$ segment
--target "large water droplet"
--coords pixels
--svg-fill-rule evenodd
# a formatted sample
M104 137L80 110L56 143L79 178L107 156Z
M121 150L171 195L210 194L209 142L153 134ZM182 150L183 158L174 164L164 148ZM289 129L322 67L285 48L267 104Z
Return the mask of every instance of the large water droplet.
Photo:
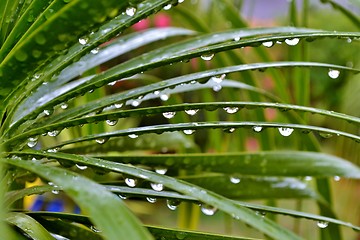
M168 10L172 8L172 4L169 4L163 7L164 10Z
M238 107L225 107L223 108L227 113L232 114L236 113L239 109Z
M126 10L126 14L129 16L134 16L135 14L137 9L134 7L128 7Z
M327 227L329 223L325 221L318 221L317 224L318 227L323 229Z
M171 210L176 210L176 209L181 202L179 200L171 199L167 199L166 203L168 208Z
M164 187L163 184L159 183L150 183L152 189L156 191L162 191Z
M138 137L138 135L136 134L129 134L128 137L134 139Z
M281 135L286 137L291 135L294 130L295 129L283 127L279 127L278 130Z
M220 83L225 79L226 75L224 74L220 75L222 76L215 76L211 77L211 79L210 80L216 83Z
M91 50L92 55L93 54L97 54L99 52L99 48L98 47Z
M123 103L117 103L113 105L116 106L114 107L118 109L121 108L123 105Z
M83 38L79 38L78 40L81 45L86 45L88 43L89 39L85 37Z
M204 61L208 61L212 60L213 56L214 58L214 54L203 54L205 55L201 55L201 59L206 60Z
M328 74L329 77L333 79L335 79L339 77L340 73L340 71L339 70L329 69Z
M106 120L106 123L110 126L115 126L117 124L118 120L113 120L110 119Z
M231 176L230 177L230 182L236 184L240 183L241 179L237 177Z
M183 130L184 133L188 135L190 135L194 133L195 131L196 130L188 129L187 130Z
M238 42L236 41L240 41L241 37L236 37L235 36L234 41Z
M48 134L49 136L54 137L58 135L59 135L60 131L58 130L52 130L54 131L49 131Z
M263 42L262 45L269 48L273 46L274 42L273 44L273 41L269 41L267 42Z
M201 207L202 214L203 213L206 215L211 216L215 214L217 210L217 208L207 204L202 204Z
M137 180L135 179L129 178L125 178L125 182L127 186L131 187L135 187L137 183Z
M200 109L187 109L189 110L185 110L185 113L192 116L196 114L199 110Z
M161 93L160 98L162 101L167 101L169 99L169 95L167 94L162 94Z
M212 87L212 88L214 92L219 92L222 88L223 87L219 84L217 84Z
M155 172L162 175L166 174L167 170L167 168L160 167L156 167L158 168L155 168Z
M165 118L170 119L174 117L176 113L177 112L166 112L162 113L162 114Z
M254 126L253 129L253 131L257 132L261 132L263 128L260 126Z
M135 107L139 106L141 103L141 101L136 100L132 100L131 103L132 106Z
M286 39L285 42L287 44L290 46L294 46L298 44L300 40L299 38L294 38L292 39Z

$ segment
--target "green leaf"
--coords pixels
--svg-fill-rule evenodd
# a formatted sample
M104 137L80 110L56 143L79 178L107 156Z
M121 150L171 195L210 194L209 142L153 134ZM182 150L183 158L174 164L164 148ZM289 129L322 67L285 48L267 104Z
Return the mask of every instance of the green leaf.
M102 231L102 235L109 239L132 239L136 240L141 239L153 239L146 230L140 226L140 223L122 202L119 198L109 192L103 187L75 173L66 170L34 163L30 161L26 161L14 159L1 159L1 161L14 166L20 167L35 173L44 178L48 179L61 188L77 203L84 212L88 214L98 229Z

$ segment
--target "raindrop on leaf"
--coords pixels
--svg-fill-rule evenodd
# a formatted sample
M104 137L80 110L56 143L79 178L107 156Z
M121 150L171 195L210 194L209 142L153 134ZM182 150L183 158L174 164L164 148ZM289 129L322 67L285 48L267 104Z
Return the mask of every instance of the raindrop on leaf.
M171 9L172 5L173 4L169 4L163 7L165 8L162 9L167 10Z
M146 197L146 200L150 203L154 203L158 200L156 198L148 197Z
M205 55L201 55L201 59L206 60L204 61L208 61L212 60L213 56L214 58L214 54L203 54Z
M155 168L155 172L162 175L166 174L167 170L167 168L160 167L156 167L158 168Z
M234 184L236 184L240 183L241 179L233 176L230 176L230 182Z
M334 135L333 134L325 132L319 132L319 135L324 138L330 138Z
M165 118L170 119L174 117L176 113L177 112L166 112L162 113L162 114Z
M106 123L110 126L115 126L117 124L118 120L112 120L108 119L107 121L106 119Z
M99 52L99 48L98 47L91 50L92 55L93 54L97 54Z
M181 202L179 200L173 199L167 199L166 203L168 208L171 210L176 210L176 209Z
M113 106L116 106L114 107L118 109L121 108L123 105L123 103L117 103Z
M202 203L201 208L202 213L208 216L211 216L215 214L217 210L217 208L209 205L207 204L203 204Z
M138 137L138 135L136 134L129 134L128 137L134 139Z
M159 183L150 183L151 186L153 190L158 191L162 191L164 187L163 184Z
M227 113L232 114L236 113L239 109L238 107L225 107L223 108Z
M135 179L129 178L125 178L125 182L127 186L131 187L135 187L137 183L137 180Z
M283 127L279 127L278 130L281 135L286 137L291 135L294 130L295 129Z
M339 70L329 69L328 74L329 77L333 79L335 79L339 77L340 73L340 71Z
M64 110L68 108L68 104L66 103L62 103L60 106L60 108Z
M133 7L128 7L126 10L126 14L129 16L134 16L136 12L137 9Z
M327 227L329 223L325 221L318 221L317 224L318 227L323 229Z
M84 165L75 164L78 169L83 170L87 169L88 167Z
M271 41L267 41L269 42L263 42L262 45L269 48L273 46L274 43Z
M87 38L79 38L78 40L81 45L86 45L88 43L89 39Z
M54 131L49 131L48 134L49 136L54 137L58 135L59 135L60 131L58 130L52 130Z
M196 114L199 110L200 109L187 109L189 110L185 110L185 113L192 116Z
M253 129L253 131L257 132L261 132L263 128L260 126L254 126Z
M101 138L94 140L99 144L103 144L109 139L105 138Z
M183 130L183 131L186 135L190 135L194 133L195 131L196 130L188 129L187 130Z
M337 182L341 180L341 177L339 176L334 176L333 180L334 178L334 182L335 180Z
M294 38L292 39L286 39L285 42L287 44L290 46L294 46L298 44L300 40L299 38Z
M160 98L162 101L167 101L169 99L169 95L167 94L162 94L161 93Z

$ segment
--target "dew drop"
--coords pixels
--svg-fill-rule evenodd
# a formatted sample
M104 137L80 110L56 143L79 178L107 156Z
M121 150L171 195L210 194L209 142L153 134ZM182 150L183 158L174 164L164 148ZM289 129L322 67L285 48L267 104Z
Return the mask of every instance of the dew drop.
M167 101L169 99L169 95L167 94L162 94L161 93L160 98L162 101Z
M194 133L195 131L196 130L188 129L187 130L183 130L183 131L186 135L190 135Z
M224 108L223 108L227 113L232 114L236 113L239 109L238 107L226 107Z
M60 131L58 130L52 130L54 131L49 131L48 134L49 136L54 137L58 135L59 135Z
M162 175L166 174L167 170L167 168L159 167L157 168L155 168L155 172Z
M129 16L134 16L136 12L137 9L133 7L128 7L126 10L126 14Z
M222 74L220 77L216 76L211 77L210 80L216 83L221 83L224 79L226 76L225 74Z
M186 0L178 0L178 3L182 3Z
M179 200L171 199L167 199L166 202L168 208L173 211L177 209L177 208L181 202Z
M235 41L237 42L240 41L241 38L239 37L235 37L234 40Z
M121 108L123 105L123 103L117 103L113 105L116 106L114 107L118 109Z
M260 126L254 126L253 129L253 131L257 132L261 132L263 128Z
M168 10L172 8L172 4L167 4L169 5L164 6L163 10L164 8L164 10Z
M86 170L88 167L84 165L75 164L76 167L81 170Z
M318 227L323 229L327 227L329 223L325 221L318 221L317 224Z
M135 187L137 183L137 180L135 179L129 178L125 178L125 182L127 186L131 187Z
M262 45L269 48L273 46L274 42L273 44L273 41L269 41L267 42L263 42Z
M217 208L207 204L202 204L201 207L201 212L206 215L209 216L211 216L215 214L217 210Z
M335 79L339 77L340 73L340 71L339 70L329 69L328 74L329 77L333 79Z
M118 195L121 199L126 200L127 198L127 196L126 195L118 194Z
M294 38L292 39L286 39L285 42L287 44L290 46L294 46L298 44L300 40L299 38Z
M324 138L330 138L334 135L333 134L325 132L319 132L319 135Z
M176 113L177 112L166 112L162 113L162 114L165 118L170 119L174 117Z
M99 52L99 48L98 47L91 50L92 55L93 54L97 54Z
M138 137L138 135L136 134L129 134L128 137L134 139Z
M240 183L241 179L233 176L230 176L230 182L234 184L236 184Z
M134 107L136 107L140 105L141 103L141 101L136 100L132 100L131 105Z
M156 198L148 197L146 197L146 200L150 203L154 203L158 200Z
M107 84L109 86L114 86L117 82L118 81L114 81Z
M201 59L206 60L204 61L208 61L212 60L213 56L214 58L214 54L203 54L205 55L201 55Z
M37 141L28 141L27 144L28 147L32 148L36 146L37 145Z
M281 135L286 137L291 135L294 129L290 128L283 127L279 127L278 130Z
M50 116L53 112L53 110L47 109L42 112L47 116Z
M98 138L100 139L96 139L95 142L97 142L99 144L103 144L109 139L105 138Z
M110 126L115 126L117 124L118 120L112 120L108 119L107 121L106 119L106 124L108 124Z
M185 110L185 113L189 115L193 116L200 110L198 109L187 109L189 110Z
M57 148L53 148L51 149L47 149L47 152L51 153L55 153L58 152L59 149Z
M311 181L312 179L312 177L310 176L305 176L304 180L307 181Z
M94 226L90 226L90 228L93 232L98 233L102 232Z
M68 104L66 103L62 103L60 106L60 108L64 110L68 108Z
M152 189L156 191L162 191L164 187L163 184L159 183L150 183Z
M334 178L334 182L335 180L337 182L341 180L341 177L339 176L334 176L333 180Z
M219 84L217 84L212 87L212 88L214 92L219 92L222 88L223 87Z
M58 190L52 190L51 192L56 195L59 194L60 191Z
M89 39L87 38L79 38L78 40L81 45L86 45L88 43Z

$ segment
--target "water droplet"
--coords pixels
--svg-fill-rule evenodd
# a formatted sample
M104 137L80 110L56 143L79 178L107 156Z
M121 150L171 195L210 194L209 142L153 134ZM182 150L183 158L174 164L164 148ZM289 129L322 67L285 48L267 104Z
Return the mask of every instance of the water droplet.
M215 214L217 210L217 208L207 204L203 204L202 203L201 208L202 213L208 216L211 216Z
M136 134L129 134L128 137L134 139L138 137L138 135Z
M240 41L241 37L236 37L235 36L234 41L238 42L236 41Z
M254 126L253 129L253 131L257 132L261 132L263 128L260 126Z
M58 135L59 135L60 131L58 130L52 130L54 131L49 131L48 134L49 136L54 137Z
M162 175L166 174L167 170L167 168L160 167L156 167L158 168L155 168L155 172Z
M121 108L123 105L123 103L117 103L113 105L116 106L114 107L118 109Z
M158 200L156 198L148 197L146 197L146 200L150 203L154 203Z
M129 16L134 16L135 14L137 9L134 7L128 7L126 10L126 14Z
M223 87L219 84L217 84L212 87L212 88L214 92L219 92L222 88Z
M97 54L99 52L99 48L98 47L91 50L92 55L93 54Z
M49 185L55 188L57 188L59 187L52 182L48 182L48 186ZM59 190L53 189L51 192L54 194L59 194Z
M114 86L117 82L118 81L114 81L107 84L109 86Z
M319 132L319 135L324 138L330 138L334 135L333 134L325 132Z
M281 135L286 137L291 135L294 129L290 128L283 127L279 127L278 130Z
M47 152L51 153L55 153L60 149L56 148L53 148L51 149L47 149Z
M78 169L83 170L84 170L88 168L86 165L83 165L75 164Z
M339 77L340 73L340 71L339 70L329 69L328 74L329 77L333 79L335 79Z
M267 212L264 212L256 211L255 214L262 217L263 219L265 217L266 213Z
M299 38L294 38L292 39L286 39L285 42L287 44L290 46L294 46L298 44L300 40Z
M169 99L169 95L167 94L162 94L161 93L160 98L162 101L167 101Z
M206 60L204 61L208 61L212 60L213 56L214 58L214 54L203 54L205 55L201 55L201 59Z
M318 221L317 224L318 227L323 229L327 227L329 223L325 221Z
M68 108L68 104L66 103L62 103L60 106L60 108L64 110Z
M179 200L173 199L167 199L166 201L167 207L171 210L176 210L179 205L181 202Z
M183 131L186 135L190 135L194 133L195 131L196 130L188 129L187 130L183 130Z
M103 144L109 139L105 138L98 138L100 139L96 139L95 142L97 142L99 144Z
M337 182L341 180L341 177L339 176L334 176L334 181L338 181Z
M347 38L347 43L352 43L352 39L351 38Z
M106 119L106 123L110 126L115 126L117 124L118 120L112 120L108 119L107 121Z
M85 37L83 38L79 38L78 40L81 45L86 45L88 43L89 39Z
M131 187L135 187L137 183L137 180L135 179L129 178L125 178L125 182L127 186Z
M263 42L262 45L269 48L273 46L274 43L271 41L267 41L269 42Z
M173 4L169 4L163 7L165 8L162 9L167 10L171 9L172 5Z
M312 179L312 177L310 176L305 176L304 180L307 181L311 181Z
M95 226L90 226L90 228L92 231L96 233L100 233L102 231L98 230Z
M238 107L225 107L223 108L227 113L232 114L236 113L239 109Z
M51 110L49 109L44 110L43 112L46 116L50 116L53 112L52 108Z
M127 198L127 196L126 195L118 194L118 195L121 199L126 200Z
M177 112L166 112L162 113L162 114L165 118L170 119L174 117L176 113Z
M196 114L199 110L200 109L187 109L189 110L185 110L185 113L192 116Z
M30 141L30 139L27 143L27 146L31 148L35 147L37 144L37 140L35 141Z
M233 176L230 176L230 182L236 184L240 183L241 179Z
M141 103L141 101L136 100L132 100L131 103L132 106L135 107L139 106Z
M152 189L156 191L162 191L164 187L163 184L159 183L150 183Z
M220 75L222 76L214 76L210 78L210 80L216 83L220 83L225 79L226 75L224 74Z

